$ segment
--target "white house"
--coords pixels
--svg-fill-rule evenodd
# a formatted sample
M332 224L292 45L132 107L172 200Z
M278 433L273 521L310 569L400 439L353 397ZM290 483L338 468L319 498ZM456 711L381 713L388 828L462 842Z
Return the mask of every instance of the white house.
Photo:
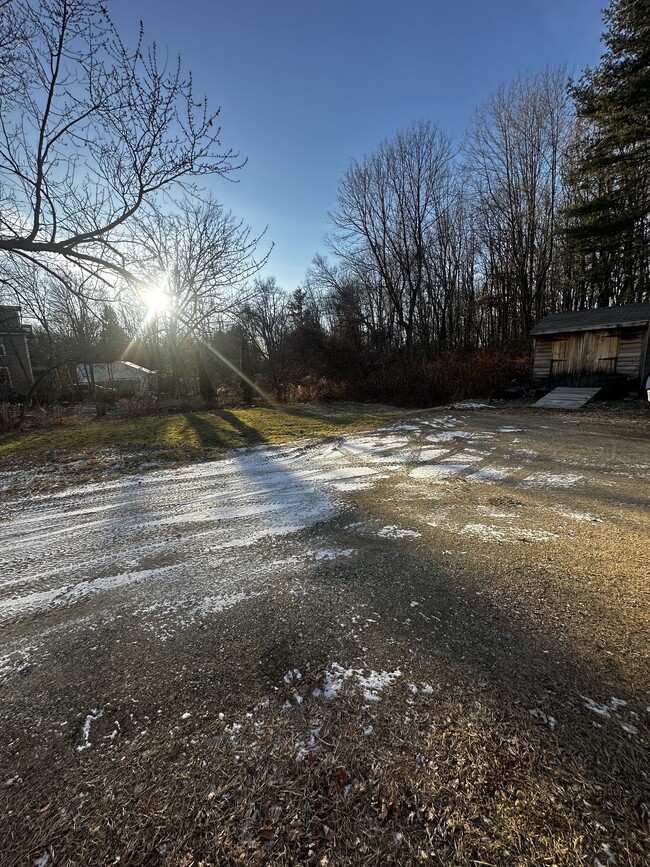
M118 396L128 396L132 395L143 396L155 391L156 385L156 372L127 361L116 361L111 363L77 364L77 381L79 385L91 387L95 385L115 390Z

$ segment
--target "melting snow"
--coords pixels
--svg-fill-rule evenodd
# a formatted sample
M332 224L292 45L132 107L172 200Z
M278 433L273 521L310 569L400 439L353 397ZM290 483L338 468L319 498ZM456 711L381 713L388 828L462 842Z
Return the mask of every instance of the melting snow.
M378 531L377 535L381 537L393 539L411 537L420 537L422 533L406 529L401 529L394 525L387 525Z
M333 699L339 695L346 680L350 680L355 688L359 690L367 701L380 701L379 693L385 688L391 685L402 676L402 672L398 669L392 672L370 670L365 674L365 669L345 669L337 663L333 663L329 670L325 670L322 694L325 699Z
M478 482L493 483L500 481L506 478L508 474L507 470L493 467L484 467L472 473L467 477L468 481Z
M598 516L591 513L576 511L560 506L555 506L554 511L564 517L581 522L593 522L600 523L604 520Z
M315 552L314 556L316 561L327 560L333 560L339 557L350 557L357 553L355 549L350 548L348 549L326 549Z
M82 729L82 744L77 746L77 751L82 751L91 747L92 745L89 739L91 727L92 723L103 716L103 711L99 709L93 709L89 715L85 719Z
M482 438L486 435L478 435L469 432L456 430L452 430L450 431L446 431L434 434L427 435L426 440L434 442L445 442L452 441L456 439L465 439Z
M469 471L471 467L465 464L446 463L439 465L426 465L417 467L410 471L409 476L415 479L427 481L435 483L445 483L452 477Z
M539 487L568 487L572 486L584 478L582 475L569 473L565 474L538 473L527 477L521 482L521 486Z
M483 541L491 542L495 541L500 542L515 543L519 541L524 541L533 542L535 541L544 542L556 537L555 534L539 530L524 529L513 527L502 528L479 523L471 523L464 526L460 531L460 533L473 536Z
M606 718L610 718L612 713L616 713L618 709L627 706L627 701L619 699L615 697L611 697L608 704L599 705L592 699L586 696L580 696L583 698L585 707L598 715Z

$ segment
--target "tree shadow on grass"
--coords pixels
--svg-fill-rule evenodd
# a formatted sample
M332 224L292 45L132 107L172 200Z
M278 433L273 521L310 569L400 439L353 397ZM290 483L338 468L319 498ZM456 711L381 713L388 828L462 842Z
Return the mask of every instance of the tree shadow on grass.
M237 445L258 445L268 442L267 438L256 428L246 424L233 413L226 410L215 410L207 416L200 416L194 413L186 413L184 417L189 427L194 433L200 446L204 448L231 448ZM230 427L224 427L220 422L223 422Z

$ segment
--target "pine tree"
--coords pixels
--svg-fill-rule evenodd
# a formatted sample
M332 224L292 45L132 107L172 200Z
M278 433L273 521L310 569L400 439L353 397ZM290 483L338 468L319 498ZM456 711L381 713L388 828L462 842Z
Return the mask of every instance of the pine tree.
M572 88L579 121L585 125L584 148L574 168L577 197L569 209L567 236L582 263L579 279L595 286L598 303L641 301L650 295L650 0L612 0L610 7L603 13L607 29L602 38L606 49L597 68L586 70L579 82Z
M102 328L97 347L97 360L101 362L113 362L121 359L124 355L129 343L129 337L120 323L117 313L111 305L105 303L102 313Z
M215 391L210 377L207 371L198 348L195 352L195 360L197 369L199 384L199 390L206 407L210 408L214 402L215 396Z

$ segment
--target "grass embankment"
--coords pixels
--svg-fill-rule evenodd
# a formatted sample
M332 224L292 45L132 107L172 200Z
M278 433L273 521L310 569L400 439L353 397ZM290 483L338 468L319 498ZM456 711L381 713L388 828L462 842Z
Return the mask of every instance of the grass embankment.
M239 408L126 418L112 418L78 417L66 426L0 436L0 458L57 450L81 451L113 447L160 449L216 450L283 442L306 437L330 435L370 428L408 413L376 405L328 405Z

